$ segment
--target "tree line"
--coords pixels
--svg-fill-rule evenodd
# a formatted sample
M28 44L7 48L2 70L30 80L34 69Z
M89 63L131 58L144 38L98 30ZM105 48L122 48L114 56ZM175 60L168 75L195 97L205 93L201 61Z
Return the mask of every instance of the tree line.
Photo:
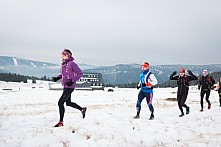
M32 83L36 83L36 80L40 80L49 81L51 80L45 76L44 76L40 78L35 77L31 76L26 76L18 74L12 73L0 73L0 81L11 82L22 82L27 83L27 80L30 79L32 80Z
M13 82L22 82L27 83L28 78L29 79L32 79L32 83L36 83L36 80L39 80L50 81L50 78L44 76L40 78L35 77L31 76L26 76L18 74L12 73L0 73L0 81ZM139 83L132 82L134 83L119 84L115 85L111 84L106 84L103 86L108 87L116 87L116 86L120 88L136 88L138 84ZM176 87L177 85L176 81L172 81L168 79L168 81L157 85L155 87L165 88L168 87ZM215 80L217 82L218 82L221 76L221 71L219 72L214 72L210 74ZM198 84L198 80L195 80L190 82L190 85L196 85ZM201 75L197 77L199 78Z
M120 88L136 88L138 84L139 83L129 83L125 84L120 84L116 85L110 84L105 84L106 87L114 87L116 86ZM157 85L155 87L163 88L172 87L172 88L177 87L177 82L175 81L171 81L173 80L168 79L168 81ZM214 72L209 75L211 76L216 80L214 81L218 82L221 76L221 71L219 72ZM194 80L196 81L191 81L190 84L191 86L196 85L198 85L198 80ZM202 76L201 75L197 77L199 78L198 79Z

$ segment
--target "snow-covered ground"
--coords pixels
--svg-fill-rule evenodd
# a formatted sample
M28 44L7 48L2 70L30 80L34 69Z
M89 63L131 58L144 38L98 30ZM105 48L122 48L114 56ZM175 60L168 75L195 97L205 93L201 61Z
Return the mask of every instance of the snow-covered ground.
M149 120L150 113L145 100L142 102L141 118L137 120L132 118L136 113L136 105L138 89L117 89L113 92L101 91L75 91L72 95L72 100L82 106L87 106L86 118L82 119L81 111L65 106L66 110L64 121L64 127L56 128L51 127L58 122L58 109L57 102L63 91L49 91L46 83L36 84L23 84L9 83L0 82L0 147L59 147L88 147L97 147L99 146L104 147L108 146L113 147L134 147L175 146L197 146L201 147L208 146L214 147L221 146L221 107L219 107L218 96L217 92L212 92L210 98L213 107L208 111L206 102L204 102L205 108L205 112L200 112L199 95L199 91L191 87L187 102L190 107L190 114L181 118L177 117L180 113L176 101L165 100L168 98L176 98L176 89L171 88L159 89L155 89L153 103L155 110L155 120ZM1 90L3 89L13 89L11 90Z

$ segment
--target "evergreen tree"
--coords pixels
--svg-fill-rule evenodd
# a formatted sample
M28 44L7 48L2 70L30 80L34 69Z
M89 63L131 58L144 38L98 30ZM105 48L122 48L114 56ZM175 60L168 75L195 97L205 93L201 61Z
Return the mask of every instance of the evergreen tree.
M36 81L33 77L32 82L32 83L36 83Z

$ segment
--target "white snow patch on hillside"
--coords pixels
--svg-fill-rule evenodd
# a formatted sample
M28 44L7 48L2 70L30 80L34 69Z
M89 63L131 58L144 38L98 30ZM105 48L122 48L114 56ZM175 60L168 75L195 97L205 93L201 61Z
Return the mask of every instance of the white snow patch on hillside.
M18 61L19 60L15 57L12 58L15 66L19 66Z
M29 63L35 68L38 67L32 62Z

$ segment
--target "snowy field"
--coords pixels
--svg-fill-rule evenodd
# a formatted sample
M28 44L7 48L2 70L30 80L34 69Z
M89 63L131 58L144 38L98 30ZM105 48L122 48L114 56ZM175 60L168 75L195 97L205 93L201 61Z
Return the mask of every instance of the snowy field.
M145 100L142 102L141 118L137 120L132 118L136 113L136 105L138 89L117 89L113 92L101 91L75 91L72 95L72 100L82 106L87 106L86 118L82 119L81 111L65 106L66 110L64 121L64 127L52 128L58 121L58 109L57 102L63 91L58 91L48 90L48 84L31 84L9 83L0 82L0 147L100 147L153 147L160 146L177 147L181 146L186 147L190 146L197 147L202 147L206 146L215 147L221 146L221 107L219 107L219 100L217 92L212 92L210 98L213 107L208 111L206 102L204 101L205 112L200 112L199 96L199 92L195 87L191 88L188 98L187 103L190 107L190 114L186 115L182 118L178 117L180 113L176 101L166 99L171 98L176 98L176 88L155 89L153 103L155 110L155 120L149 120L150 113ZM12 89L10 90L1 90L3 89Z

